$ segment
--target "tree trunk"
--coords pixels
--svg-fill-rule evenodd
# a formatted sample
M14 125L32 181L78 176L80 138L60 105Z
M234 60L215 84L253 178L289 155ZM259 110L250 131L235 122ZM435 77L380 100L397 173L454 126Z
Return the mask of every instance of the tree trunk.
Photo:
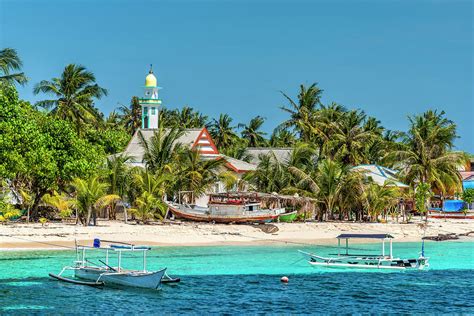
M124 207L124 220L127 225L128 222L128 218L127 207Z
M37 209L41 200L41 199L45 193L46 195L47 190L44 190L38 189L35 195L35 197L33 203L29 209L28 210L27 221L29 222L32 216L34 218L37 213Z
M90 206L89 208L88 206L86 219L85 224L85 226L89 226L92 214L92 210Z

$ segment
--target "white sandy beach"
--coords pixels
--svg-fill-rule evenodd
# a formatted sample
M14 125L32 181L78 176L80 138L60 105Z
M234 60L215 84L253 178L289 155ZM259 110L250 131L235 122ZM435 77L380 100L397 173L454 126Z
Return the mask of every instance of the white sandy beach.
M116 221L100 221L98 226L85 227L77 225L58 223L49 223L43 227L39 224L17 224L0 225L0 249L4 250L21 249L44 249L72 247L76 239L79 243L90 243L95 238L139 244L166 246L238 245L257 245L275 243L301 243L316 244L335 243L334 238L342 232L362 233L390 233L395 237L395 241L418 241L424 236L431 236L450 233L465 234L474 230L474 222L467 220L440 220L430 219L426 231L419 220L409 224L385 223L316 222L298 223L275 223L279 231L272 233L267 233L261 230L262 225L224 225L186 222L168 224L138 225L133 223L127 224ZM461 237L461 240L469 240L474 241L474 234L468 237Z

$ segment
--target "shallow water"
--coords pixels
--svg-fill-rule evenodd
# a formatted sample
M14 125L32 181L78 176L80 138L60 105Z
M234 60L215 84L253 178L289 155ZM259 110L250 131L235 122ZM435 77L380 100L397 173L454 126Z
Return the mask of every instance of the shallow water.
M400 272L358 272L343 270L321 270L312 267L297 253L298 249L328 255L336 251L333 247L323 246L301 247L293 246L165 247L152 250L149 255L148 269L155 269L167 266L170 275L182 277L182 283L174 285L164 285L162 291L154 291L123 288L94 288L63 283L52 280L46 275L50 272L58 273L63 266L72 264L74 251L17 251L0 253L0 313L23 314L89 314L95 312L108 314L129 312L134 313L274 313L379 313L395 312L410 313L471 313L474 309L474 285L472 279L474 268L474 243L462 242L426 242L425 254L430 257L431 267L429 271ZM394 243L394 254L401 257L416 257L421 249L420 243ZM349 250L353 253L380 251L378 244L355 244ZM124 266L140 268L141 258L125 258ZM282 284L279 280L284 274L290 278L289 284Z

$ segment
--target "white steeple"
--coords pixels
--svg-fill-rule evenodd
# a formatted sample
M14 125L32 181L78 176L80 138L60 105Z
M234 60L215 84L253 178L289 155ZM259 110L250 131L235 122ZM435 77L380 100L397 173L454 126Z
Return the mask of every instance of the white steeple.
M145 97L140 99L140 103L142 110L142 129L154 129L158 128L159 112L159 106L161 105L161 101L158 96L158 92L159 88L157 85L157 80L153 72L151 64L149 73L146 77L145 82Z

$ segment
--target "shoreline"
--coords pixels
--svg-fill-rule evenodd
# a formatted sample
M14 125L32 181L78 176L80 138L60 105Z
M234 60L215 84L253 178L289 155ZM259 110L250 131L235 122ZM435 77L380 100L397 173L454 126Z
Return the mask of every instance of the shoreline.
M100 221L98 226L85 227L62 223L49 223L45 226L35 223L17 223L5 225L0 225L0 251L23 250L48 250L73 249L76 241L80 244L86 244L91 245L94 238L161 247L226 246L305 245L330 245L336 243L335 237L341 233L388 233L394 236L394 242L419 242L423 236L435 236L439 234L464 234L474 231L474 223L467 220L444 220L430 219L425 230L423 221L415 220L411 224L385 223L322 222L274 223L272 228L278 231L272 232L264 232L262 228L268 228L268 225L232 225L186 222L177 222L170 224L137 225L132 223L128 224L118 221ZM474 241L474 236L472 235L454 241ZM362 243L375 242L366 239L352 241Z

